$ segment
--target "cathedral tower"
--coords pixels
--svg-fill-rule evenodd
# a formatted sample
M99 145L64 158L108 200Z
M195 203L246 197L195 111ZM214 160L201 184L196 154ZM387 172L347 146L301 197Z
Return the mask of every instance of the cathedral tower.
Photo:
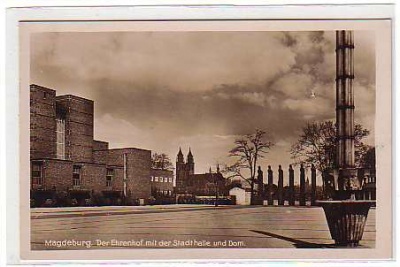
M177 153L176 168L176 193L184 193L185 189L186 171L186 165L184 161L184 157L180 147L178 154Z
M190 148L189 147L189 152L187 156L187 164L186 162L187 171L188 175L193 175L194 173L194 159Z

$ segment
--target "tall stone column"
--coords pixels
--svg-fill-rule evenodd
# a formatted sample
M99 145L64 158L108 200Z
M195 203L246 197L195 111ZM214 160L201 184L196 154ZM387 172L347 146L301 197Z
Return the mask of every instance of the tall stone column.
M294 181L294 168L293 170L292 165L289 165L289 205L294 206L295 204L295 198Z
M314 165L315 164L312 164L311 169L311 204L313 207L316 203L316 169Z
M273 172L270 165L269 167L268 165L268 205L273 205L273 190L272 192L273 186Z
M284 205L283 187L283 171L281 167L281 165L279 165L278 174L278 205Z
M354 190L360 187L360 182L357 177L357 171L355 167L354 129L354 92L353 88L354 72L354 40L352 31L341 30L336 32L336 109L337 145L337 153L336 164L339 171L337 183L338 193L337 198L348 198L351 190Z
M261 200L262 202L264 195L264 188L263 175L263 171L261 170L261 166L258 166L257 177L258 190L258 194L259 200Z
M305 170L302 164L300 166L300 195L299 204L300 206L304 206L306 205L305 192Z

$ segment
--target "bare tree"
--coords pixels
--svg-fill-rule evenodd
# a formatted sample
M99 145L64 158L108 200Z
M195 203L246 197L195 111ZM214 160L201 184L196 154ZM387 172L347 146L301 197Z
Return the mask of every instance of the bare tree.
M316 122L308 123L306 126L302 128L302 132L297 142L293 144L290 151L292 158L296 160L295 164L303 164L307 166L314 164L317 170L318 170L322 173L335 167L335 160L337 151L336 127L334 121L325 121L323 122ZM369 131L361 126L360 124L356 124L354 129L355 153L355 163L357 168L362 164L361 160L370 148L362 142L363 138L369 135Z
M251 134L244 135L244 136L235 140L235 146L229 151L229 156L237 158L237 161L233 164L229 166L225 166L224 173L228 174L227 178L238 177L245 181L249 184L251 191L251 198L250 203L251 205L255 204L254 199L255 194L254 189L255 182L257 171L257 164L259 159L263 157L274 144L270 141L266 141L266 131L258 129L256 129L255 133Z
M152 168L156 169L167 170L172 170L174 169L173 164L169 156L164 153L159 154L157 153L153 153L152 156Z

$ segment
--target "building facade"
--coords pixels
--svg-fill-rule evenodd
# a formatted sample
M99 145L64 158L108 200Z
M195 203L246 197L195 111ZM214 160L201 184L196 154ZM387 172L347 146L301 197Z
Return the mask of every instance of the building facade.
M159 169L154 169L154 167L151 171L151 194L155 203L153 204L168 204L175 203L174 190L174 182L173 171L169 170Z
M151 195L150 173L151 169L151 151L137 148L109 149L108 142L94 140L94 101L72 95L57 96L55 90L32 84L30 88L30 148L31 170L31 198L36 206L42 206L47 201L58 202L59 205L83 205L98 202L102 204L139 203L144 204Z

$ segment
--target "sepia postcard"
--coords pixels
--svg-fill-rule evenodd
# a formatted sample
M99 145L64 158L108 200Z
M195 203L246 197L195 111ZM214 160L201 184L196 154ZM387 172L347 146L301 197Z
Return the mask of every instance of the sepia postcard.
M156 260L213 259L389 259L393 257L393 208L391 95L392 89L392 25L390 19L340 20L144 20L70 20L61 18L22 20L18 23L18 73L19 177L12 177L18 182L19 246L21 260Z

